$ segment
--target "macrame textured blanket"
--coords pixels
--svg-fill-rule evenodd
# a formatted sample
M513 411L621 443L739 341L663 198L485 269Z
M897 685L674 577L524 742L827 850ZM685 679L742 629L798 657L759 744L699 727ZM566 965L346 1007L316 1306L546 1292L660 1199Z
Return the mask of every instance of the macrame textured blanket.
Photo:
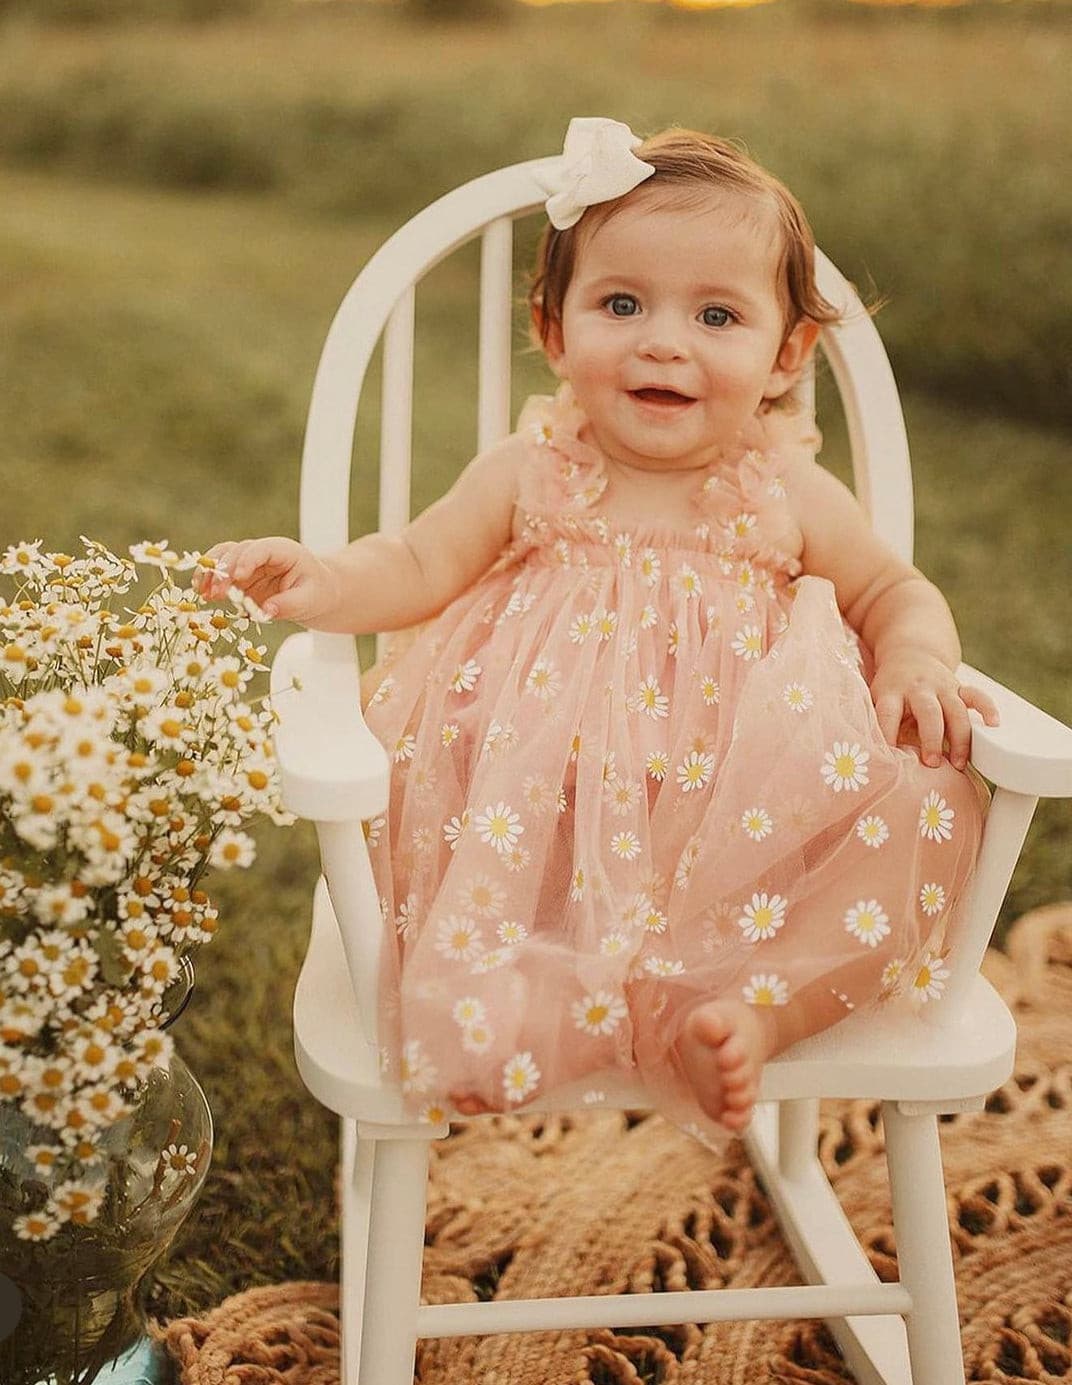
M652 1114L580 1112L553 1117L488 1117L456 1128L448 1139L432 1144L423 1294L424 1302L781 1285L801 1282L739 1143L720 1158ZM984 969L1017 1015L1019 1042L1015 1074L981 1112L945 1118L942 1140L968 1382L1072 1382L1072 904L1036 909L1013 926L1005 953L990 952ZM420 1342L415 1380L421 1385L662 1385L839 1385L853 1380L821 1323L744 1322L645 1329L549 1332ZM185 1318L153 1329L176 1363L180 1385L339 1385L337 1291L331 1284L293 1283L253 1289L230 1299L203 1318ZM896 1279L896 1258L877 1104L857 1101L823 1104L820 1156L880 1278Z

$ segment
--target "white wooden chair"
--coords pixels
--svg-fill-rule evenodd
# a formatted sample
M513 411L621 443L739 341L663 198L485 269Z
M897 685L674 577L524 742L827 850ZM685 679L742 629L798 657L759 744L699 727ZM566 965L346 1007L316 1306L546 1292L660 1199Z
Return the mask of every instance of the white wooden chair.
M1039 796L1072 796L1072 731L974 670L962 668L959 676L988 690L1001 708L1001 727L991 730L973 713L972 764L996 786L972 893L970 930L945 999L924 1012L929 1023L860 1014L796 1046L768 1064L746 1148L768 1190L806 1285L794 1287L420 1306L428 1141L446 1136L449 1126L416 1123L404 1114L399 1090L381 1081L376 1026L381 917L361 824L387 805L389 761L361 719L355 645L350 637L305 632L287 638L273 665L276 690L300 681L301 691L279 699L278 751L287 806L316 824L324 873L315 893L311 939L294 998L294 1028L297 1068L312 1094L341 1116L342 1385L412 1385L416 1338L568 1328L817 1317L826 1320L861 1385L962 1385L964 1376L937 1124L938 1114L979 1108L1012 1071L1016 1035L1012 1016L978 969ZM350 463L361 383L381 331L384 335L379 526L395 533L408 521L415 285L429 269L462 244L481 236L478 448L509 432L513 219L541 207L540 159L487 174L444 196L406 224L370 260L346 296L331 327L314 384L302 465L300 538L318 552L346 544ZM897 391L883 347L871 320L861 310L821 337L848 421L856 490L879 531L899 554L911 559L913 523L909 453ZM822 1096L881 1100L901 1281L879 1283L839 1206L816 1158L818 1099ZM644 1091L623 1073L592 1076L620 1109L650 1107ZM855 306L855 294L831 263L819 256L819 286L829 300ZM581 1106L579 1087L550 1095L538 1109L553 1112Z

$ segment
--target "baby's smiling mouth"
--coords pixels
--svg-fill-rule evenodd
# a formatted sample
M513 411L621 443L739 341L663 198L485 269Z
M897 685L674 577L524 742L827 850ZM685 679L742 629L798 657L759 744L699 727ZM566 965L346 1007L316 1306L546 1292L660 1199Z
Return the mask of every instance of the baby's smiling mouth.
M633 398L649 404L674 405L681 406L695 402L693 397L685 395L672 389L647 387L628 391Z

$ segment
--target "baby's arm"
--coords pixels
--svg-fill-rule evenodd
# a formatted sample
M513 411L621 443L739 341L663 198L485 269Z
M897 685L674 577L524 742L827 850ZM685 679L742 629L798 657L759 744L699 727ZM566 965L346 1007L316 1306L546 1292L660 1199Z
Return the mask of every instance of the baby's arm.
M216 561L216 570L201 578L201 593L212 598L234 583L272 617L292 620L321 631L356 634L401 629L434 615L476 580L493 564L509 541L521 452L514 438L507 438L472 460L450 490L395 536L371 532L337 553L321 556L289 538L274 537L216 544L207 554Z
M880 727L888 743L896 745L903 718L910 714L916 722L923 762L934 767L940 762L944 734L948 739L950 761L962 770L967 763L970 746L969 706L980 712L988 724L997 725L997 708L985 692L958 683L954 673L961 659L960 643L951 610L938 589L916 568L896 556L875 534L863 509L847 487L813 461L801 461L792 468L791 500L804 540L802 562L805 573L826 577L834 583L839 608L873 653L875 666L870 688Z

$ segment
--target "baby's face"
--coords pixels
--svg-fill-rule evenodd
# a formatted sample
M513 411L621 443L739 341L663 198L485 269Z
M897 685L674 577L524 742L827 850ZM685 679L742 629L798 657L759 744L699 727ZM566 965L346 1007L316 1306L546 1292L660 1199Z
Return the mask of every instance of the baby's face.
M762 399L784 393L796 376L793 334L783 349L784 314L777 290L778 230L772 210L727 193L711 194L698 203L661 206L641 189L618 211L583 240L564 303L561 327L551 331L547 357L559 378L569 380L601 450L623 464L648 471L689 470L714 460L719 450L737 443L753 420Z

